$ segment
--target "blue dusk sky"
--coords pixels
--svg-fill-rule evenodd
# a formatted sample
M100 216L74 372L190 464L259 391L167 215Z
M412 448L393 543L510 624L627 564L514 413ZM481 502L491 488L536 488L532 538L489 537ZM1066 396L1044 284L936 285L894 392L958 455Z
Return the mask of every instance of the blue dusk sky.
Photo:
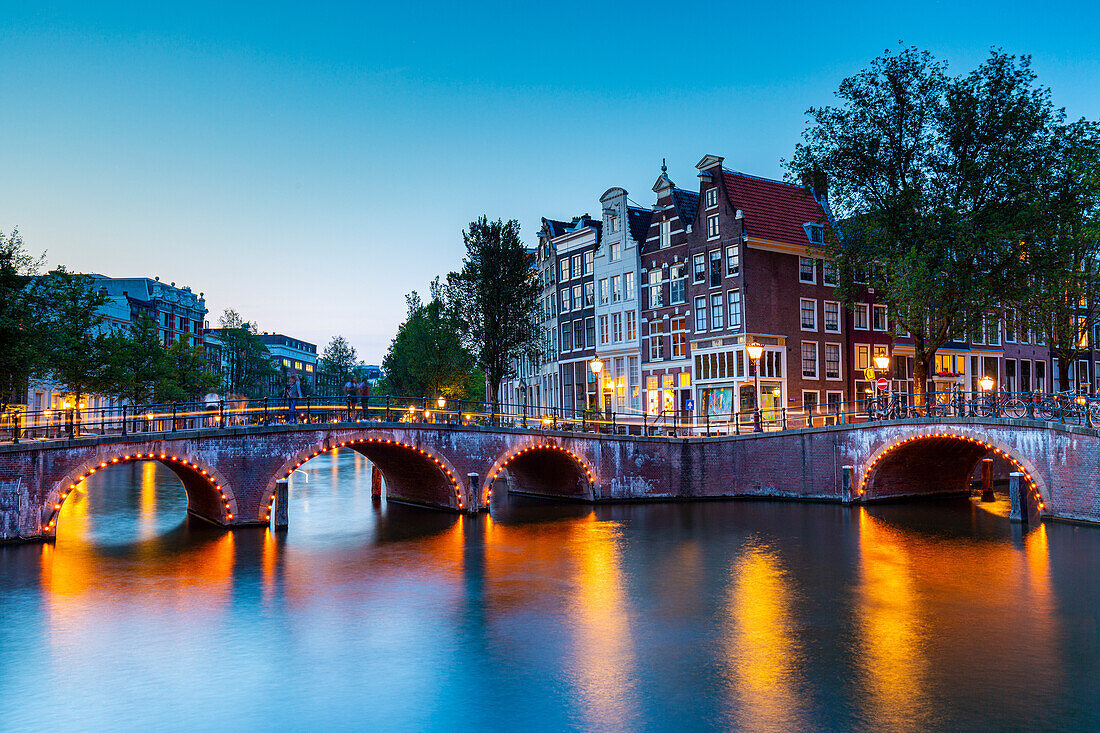
M525 241L534 245L541 216L560 218L599 210L598 196L610 186L624 186L634 202L648 207L662 156L674 181L688 189L696 185L694 165L706 152L725 156L727 167L776 178L804 128L806 107L830 102L839 82L900 41L929 49L961 73L979 63L991 46L1033 55L1034 70L1072 117L1100 118L1100 12L1096 3L939 2L811 3L325 3L236 5L198 1L184 3L0 3L0 231L19 226L29 249L73 269L116 276L155 276L205 293L212 324L224 308L234 308L266 330L285 333L323 345L335 334L347 335L366 361L378 364L406 310L403 294L460 265L462 228L479 215L519 219Z

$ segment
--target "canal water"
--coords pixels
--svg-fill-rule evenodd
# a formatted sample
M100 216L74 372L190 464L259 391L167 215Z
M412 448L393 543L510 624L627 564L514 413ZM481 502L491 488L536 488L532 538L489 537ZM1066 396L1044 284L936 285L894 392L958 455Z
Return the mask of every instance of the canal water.
M0 730L586 730L996 730L1033 728L1074 731L1100 727L1100 528L1049 523L1025 531L1007 521L1008 502L946 501L845 508L828 504L743 501L605 506L565 505L499 496L490 516L462 517L370 500L370 464L346 451L310 460L293 478L289 530L281 536L261 528L225 533L186 517L184 489L169 471L153 463L112 467L86 481L62 511L56 545L0 546Z

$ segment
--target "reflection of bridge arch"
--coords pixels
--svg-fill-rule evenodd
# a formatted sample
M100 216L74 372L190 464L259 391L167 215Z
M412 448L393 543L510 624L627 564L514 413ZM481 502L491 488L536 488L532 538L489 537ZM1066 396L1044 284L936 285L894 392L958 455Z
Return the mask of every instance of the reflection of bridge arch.
M1046 509L1038 471L1025 458L986 435L975 435L956 431L924 431L895 439L874 452L863 469L858 491L860 497L869 500L916 494L929 491L928 484L930 480L937 482L930 490L940 492L969 491L971 478L979 462L990 453L1005 459L1014 470L1023 474L1027 494L1040 510Z
M594 500L595 473L583 457L571 449L554 443L544 442L532 442L514 448L493 463L480 498L486 507L490 502L494 482L506 468L514 480L517 492L560 498Z
M230 486L214 467L204 465L190 458L169 453L124 452L97 456L68 471L49 493L42 511L42 530L52 536L55 532L60 511L69 495L95 473L120 464L155 461L169 468L181 482L187 497L187 509L189 513L222 526L232 523L237 512L236 499Z
M446 458L407 442L391 438L372 436L329 443L327 439L307 447L277 470L269 483L265 494L266 502L261 502L258 519L268 522L275 497L275 483L277 479L289 478L294 471L313 458L341 448L353 450L365 457L381 471L387 490L387 499L417 504L451 507L462 511L466 507L457 472Z

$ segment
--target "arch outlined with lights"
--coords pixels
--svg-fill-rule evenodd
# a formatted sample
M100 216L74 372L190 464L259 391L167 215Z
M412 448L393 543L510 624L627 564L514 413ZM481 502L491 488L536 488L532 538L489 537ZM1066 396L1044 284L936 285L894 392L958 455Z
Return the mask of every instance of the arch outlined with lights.
M313 458L342 448L354 450L370 459L361 449L376 445L405 449L432 462L449 485L458 508L463 511L466 507L457 473L450 462L432 452L405 441L375 436L370 436L363 438L358 438L311 446L277 470L260 503L258 520L269 521L276 495L275 480L282 479L289 479L293 472Z
M184 472L206 484L220 499L221 522L226 525L231 524L238 515L236 498L231 488L222 475L214 467L201 464L188 457L183 457L167 452L142 452L97 456L93 459L83 461L78 467L67 472L49 493L43 511L41 529L49 533L55 530L61 509L69 496L95 473L117 465L150 461L155 461L169 468L181 481L188 496L190 510L192 488L184 479Z
M1028 495L1041 512L1045 512L1047 500L1043 496L1043 486L1035 468L1026 461L1019 458L1001 445L985 436L970 435L956 431L935 431L917 433L892 441L878 450L862 468L858 489L858 497L864 500L869 482L877 467L881 467L884 458L898 449L921 441L939 439L956 440L979 447L1004 458L1018 472L1023 474L1024 485Z
M500 473L511 462L527 454L539 451L557 452L571 458L587 480L590 491L594 492L594 488L596 484L596 476L590 465L583 457L573 450L554 443L530 443L525 445L511 449L504 458L497 459L490 468L487 479L479 493L479 497L484 506L488 506L491 499L494 482L499 478Z

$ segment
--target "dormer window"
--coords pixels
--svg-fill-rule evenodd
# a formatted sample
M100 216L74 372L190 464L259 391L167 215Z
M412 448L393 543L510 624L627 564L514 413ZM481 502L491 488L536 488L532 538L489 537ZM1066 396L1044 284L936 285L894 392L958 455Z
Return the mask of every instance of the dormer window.
M816 223L805 223L803 226L809 242L813 244L824 244L823 230L823 226Z

